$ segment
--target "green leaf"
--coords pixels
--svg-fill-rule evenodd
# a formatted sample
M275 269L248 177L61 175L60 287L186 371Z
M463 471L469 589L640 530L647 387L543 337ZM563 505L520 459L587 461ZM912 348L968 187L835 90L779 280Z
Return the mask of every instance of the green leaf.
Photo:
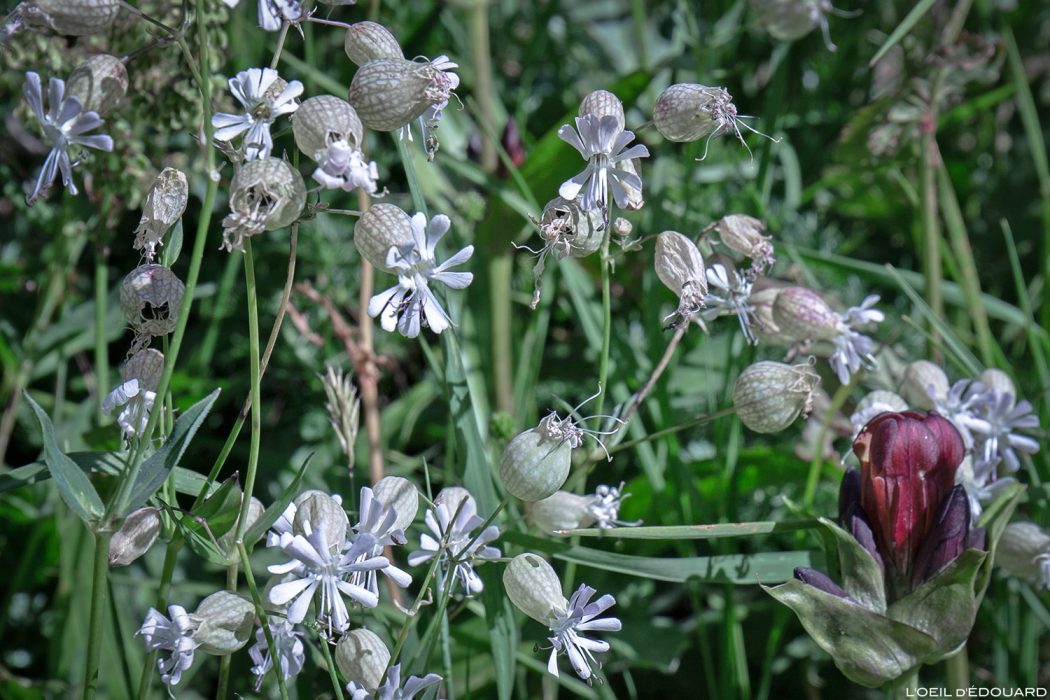
M161 260L161 264L169 268L173 267L181 252L183 244L183 223L181 217L175 224L173 228L168 232L166 244L162 249Z
M886 612L886 601L884 577L883 572L874 558L852 535L827 518L818 518L836 544L844 590L859 603L870 610L881 614Z
M313 453L311 453L303 463L295 477L277 500L266 509L260 517L244 534L244 541L250 552L253 544L259 540L280 516L299 492Z
M936 651L936 642L923 632L797 580L793 580L779 586L763 588L770 595L793 610L812 639L831 656L839 670L856 683L869 687L878 687L899 677Z
M210 562L219 565L228 565L226 554L217 540L230 530L238 516L241 497L241 491L236 477L231 476L220 485L215 491L188 514L177 520L178 529L193 551Z
M982 600L990 581L995 555L999 540L1026 488L1020 484L1013 484L1004 490L989 507L984 510L978 520L977 526L985 528L986 532L986 544L989 555L978 579L976 591L978 603Z
M515 655L518 645L518 626L515 621L514 613L508 598L504 593L500 572L494 567L483 567L479 572L485 585L481 595L485 611L485 621L489 631L489 638L499 700L510 700L514 693L515 667Z
M581 536L617 539L670 540L711 539L745 537L810 529L817 527L818 521L808 519L782 522L766 521L693 525L621 527L604 529L592 528L558 531L553 534L561 536Z
M162 446L143 463L137 475L129 496L129 501L122 510L124 514L143 505L161 486L183 455L190 442L203 421L212 405L219 396L221 390L217 389L187 410L175 421L171 436Z
M936 653L923 660L927 663L933 663L953 652L967 639L974 624L979 603L974 593L974 588L980 568L987 556L986 552L969 548L937 574L907 596L893 603L887 611L887 616L924 632L937 643Z
M893 31L869 62L869 66L873 66L911 31L918 22L930 9L934 4L935 0L920 0Z
M24 396L37 416L42 432L44 448L44 458L48 471L55 482L64 501L86 523L96 523L102 516L105 510L102 502L90 481L78 465L58 448L53 425L48 416L38 404L29 396L28 392L24 392Z
M796 567L821 568L825 562L822 552L810 551L762 552L762 553L679 558L675 557L662 558L627 555L567 544L514 532L504 534L504 540L518 544L529 550L546 552L561 560L608 571L657 580L676 582L691 580L722 583L745 584L777 583L790 580Z

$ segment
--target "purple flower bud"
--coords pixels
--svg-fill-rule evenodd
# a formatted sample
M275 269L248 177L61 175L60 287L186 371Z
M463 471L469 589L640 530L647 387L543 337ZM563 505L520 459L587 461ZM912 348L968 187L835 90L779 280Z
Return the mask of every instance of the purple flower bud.
M817 570L806 567L797 567L794 571L794 577L804 583L812 586L822 591L847 600L851 600L845 591L825 574Z
M924 581L932 577L957 557L966 549L969 535L970 515L969 499L962 485L956 485L942 502L932 526L916 557L913 567L912 587L916 588Z

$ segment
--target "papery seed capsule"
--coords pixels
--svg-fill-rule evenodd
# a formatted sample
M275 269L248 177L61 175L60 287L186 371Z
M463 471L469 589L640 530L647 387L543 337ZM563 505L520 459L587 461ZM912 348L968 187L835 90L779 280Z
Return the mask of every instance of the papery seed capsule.
M819 376L808 363L792 365L777 362L761 361L747 367L738 378L734 387L733 404L737 414L743 424L755 432L764 433L778 432L790 426L800 415L807 414L812 408L813 391L819 383Z
M158 509L154 507L143 507L134 511L127 516L119 529L110 539L108 557L110 566L118 567L127 566L146 553L156 540L159 534L161 523Z
M348 101L353 106L364 125L376 131L393 131L412 122L423 114L428 107L447 101L456 84L451 76L431 64L400 59L378 59L366 63L355 74L348 93Z
M696 244L683 234L673 231L664 231L657 236L655 251L655 267L658 278L680 298L682 307L694 309L702 305L704 297L708 290L704 260Z
M340 639L336 647L335 654L336 664L346 680L355 683L369 691L373 691L382 683L391 655L389 650L381 639L373 632L365 628L359 628L350 631Z
M769 268L775 262L773 247L770 242L771 238L762 234L766 228L765 224L760 220L750 216L737 214L732 214L721 218L714 225L714 230L718 233L720 241L731 250L752 260L753 268L760 273Z
M552 413L540 421L536 428L522 432L509 442L502 455L500 465L500 478L507 492L524 501L537 501L551 496L566 482L570 468L572 448L581 444L574 432L580 432L568 417L563 421Z
M1050 535L1035 523L1024 521L1014 521L1006 526L998 543L995 555L995 564L1001 567L1011 574L1024 580L1037 583L1042 589L1050 585Z
M695 84L674 84L665 89L658 98L653 109L653 122L660 134L672 142L689 142L716 135L733 128L736 118L736 107L732 103L732 96L723 88L716 88Z
M174 329L183 299L185 288L183 283L169 268L155 264L147 264L136 268L125 277L122 283L120 293L120 304L125 317L136 332L152 336L166 335Z
M559 491L544 499L525 504L526 517L531 524L543 531L549 533L560 530L569 530L589 527L597 521L590 508L595 498L591 495L580 495L563 491Z
M778 293L772 309L773 319L782 337L788 342L806 340L833 340L841 333L841 321L819 294L807 288L801 287L786 287Z
M545 626L549 626L556 614L567 609L568 602L561 591L561 582L552 567L543 558L531 553L525 553L517 556L508 564L503 573L503 581L506 592L512 603L525 614Z
M26 24L37 29L48 29L62 35L85 36L106 32L112 25L120 9L119 0L27 0L18 6L17 11Z
M276 158L264 158L245 162L236 172L231 183L230 214L223 219L224 235L223 248L227 250L243 250L243 242L245 238L288 226L300 217L306 202L306 188L301 174L284 161Z
M340 549L343 545L349 524L347 516L340 504L327 494L319 491L312 493L302 501L297 502L297 507L293 522L293 533L306 537L312 532L320 530L324 535L324 540L330 549Z
M233 653L245 646L251 637L255 618L255 609L252 603L239 595L226 591L220 591L205 598L191 616L199 625L192 638L199 644L198 649L206 654L225 656Z
M108 54L97 54L75 68L66 81L66 97L76 97L82 105L84 112L96 111L100 116L104 116L120 103L126 93L128 85L128 74L124 63L116 57Z
M996 368L988 368L981 372L977 379L978 382L992 390L998 396L1003 396L1008 395L1016 397L1017 393L1016 388L1012 380L1006 372Z
M825 13L831 10L831 4L825 0L751 0L751 6L756 10L759 24L774 38L781 41L792 41L802 38L825 22Z
M153 183L145 198L142 215L136 231L136 237L133 245L134 249L143 251L151 261L155 256L157 247L163 244L163 238L173 225L182 217L188 202L188 181L186 175L177 169L168 167L161 171Z
M333 142L344 141L354 148L361 148L363 141L363 126L353 107L346 101L331 95L322 95L306 99L291 117L295 142L300 151L315 162L323 159L328 148Z
M476 510L476 504L475 500L468 490L462 487L454 486L450 486L442 489L434 499L434 505L439 506L443 505L448 509L450 516L454 516L460 508L463 502L467 501L473 505L473 509Z
M923 410L933 410L936 401L944 400L947 396L949 389L949 380L944 370L935 363L925 360L918 360L908 364L905 369L898 385L899 392L912 407Z
M140 390L155 392L158 388L165 364L165 357L159 350L147 348L136 352L127 360L121 370L121 374L124 381L129 381L133 379L138 381Z
M393 476L386 476L378 481L373 487L373 494L388 508L393 508L397 515L393 527L404 530L408 528L414 520L418 510L419 494L415 486L405 478Z
M585 212L580 209L577 203L558 196L548 202L541 215L539 225L542 236L558 258L563 258L569 255L580 258L585 257L595 252L600 248L603 238L603 233L600 226L600 216L593 212Z
M344 50L349 59L358 66L363 66L370 61L381 59L405 59L403 51L394 35L383 25L369 21L363 21L352 24L347 28L344 41Z
M583 117L589 114L593 114L599 118L606 116L616 117L618 130L622 131L625 127L625 115L621 100L614 94L605 90L595 90L584 97L579 108L579 116Z
M399 248L413 245L413 238L410 216L398 207L388 204L373 204L357 221L354 228L354 243L360 254L377 269L391 272L386 263L389 251L395 247Z

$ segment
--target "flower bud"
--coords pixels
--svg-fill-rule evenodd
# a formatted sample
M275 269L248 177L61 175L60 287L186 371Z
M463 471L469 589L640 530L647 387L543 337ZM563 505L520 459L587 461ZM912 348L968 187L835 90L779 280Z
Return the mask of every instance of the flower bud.
M595 252L600 248L603 237L600 215L594 212L585 212L580 209L576 201L571 201L558 196L548 202L544 208L539 221L540 231L548 246L560 260L569 255L579 258L585 257Z
M393 476L386 476L378 481L372 488L375 496L388 508L392 508L398 514L392 528L406 530L413 522L418 510L419 494L415 486L405 478Z
M236 172L231 183L230 214L223 219L224 239L222 248L229 251L237 250L242 251L244 239L266 231L276 230L289 225L299 217L306 203L306 189L302 176L285 161L275 158L263 158L245 162Z
M119 529L110 539L108 559L111 567L127 566L146 553L153 544L159 535L161 523L158 509L153 507L142 507L129 514Z
M17 11L20 17L31 27L50 30L62 35L85 36L103 33L111 27L120 9L119 0L27 0L18 6Z
M655 267L658 278L680 298L680 310L698 308L703 305L703 300L708 290L704 261L698 247L688 238L682 234L674 231L664 231L657 236L655 251Z
M901 378L898 387L899 392L910 405L918 409L927 410L933 409L935 402L944 400L947 396L949 389L949 380L943 369L934 363L926 360L918 360L907 365Z
M200 623L193 637L199 644L199 650L207 654L222 656L230 655L245 646L251 637L255 619L255 609L252 603L238 595L227 591L219 591L202 600L190 618Z
M503 581L506 592L512 603L525 614L545 626L549 626L556 614L567 609L568 602L562 592L561 582L552 567L543 558L531 553L524 553L515 557L506 567L503 574Z
M1025 521L1016 521L1010 523L1005 527L996 551L996 563L1013 576L1035 583L1042 588L1050 587L1050 534L1034 523Z
M355 74L348 93L348 101L353 106L364 125L376 131L394 131L410 123L422 115L430 107L447 101L451 93L458 85L458 77L442 70L429 62L418 62L395 58L374 60L364 64Z
M782 339L789 342L808 340L834 340L841 332L841 321L819 294L807 288L801 287L787 287L778 292L772 308L773 320Z
M82 104L83 112L94 111L103 117L120 103L126 93L128 85L128 77L126 67L120 59L108 54L96 54L75 68L66 81L65 97L74 97Z
M178 169L167 167L157 176L146 195L142 216L135 232L136 236L133 245L134 249L143 251L148 259L152 260L156 254L156 248L163 245L163 238L173 225L182 217L188 202L188 183L186 175Z
M544 499L525 504L526 517L531 524L543 531L549 533L561 530L570 530L589 527L597 521L590 508L594 500L593 496L585 496L563 491L559 491Z
M606 116L613 116L617 121L617 131L625 130L625 115L621 100L614 94L605 90L594 90L584 97L579 108L579 116L583 117L589 114L593 114L599 118Z
M630 221L623 217L618 217L613 221L612 230L613 235L620 239L625 239L629 237L633 230L633 226Z
M773 247L770 242L771 238L761 233L767 228L761 220L746 215L732 214L719 219L713 226L714 230L718 233L720 241L729 249L752 260L753 269L760 273L771 267L775 261Z
M403 51L393 34L383 25L369 21L363 21L352 24L347 28L344 41L344 50L349 59L355 64L360 67L371 61L381 59L405 59Z
M410 216L395 205L381 203L372 205L357 221L354 228L354 243L362 257L378 269L390 273L394 273L386 264L388 254L391 249L412 246L414 242Z
M736 119L736 107L732 103L732 96L723 88L712 88L697 84L674 84L665 89L658 98L653 109L653 122L661 135L672 142L690 142L720 134L733 125Z
M507 492L523 501L537 501L551 496L565 483L570 469L572 448L582 444L582 435L569 417L563 421L552 413L540 421L536 428L522 432L510 441L503 452L500 463L500 478Z
M807 362L793 365L763 360L749 366L739 376L734 387L733 402L736 413L743 424L755 432L764 433L778 432L788 427L801 415L807 414L812 410L813 392L819 383L819 376Z
M977 379L981 384L993 391L996 396L1017 396L1016 388L1012 380L1006 372L996 368L988 368L981 372Z
M313 532L319 530L323 533L324 541L330 549L337 549L343 546L349 524L345 511L331 496L320 491L310 492L306 498L296 503L297 507L293 522L293 533L307 537Z
M896 393L883 390L877 390L869 393L860 401L850 419L854 432L858 432L868 423L882 413L907 411L909 407L906 401Z
M363 126L353 107L343 99L330 95L322 95L306 99L291 116L294 138L297 146L302 153L318 163L325 158L329 146L336 141L343 141L353 148L360 148L363 143Z
M383 641L373 632L365 628L359 628L350 631L339 640L335 652L335 662L345 679L360 686L366 690L373 691L382 683L391 655Z
M185 288L183 283L169 268L155 264L145 264L131 271L123 280L120 291L120 306L126 318L137 333L152 336L159 336L172 332L175 326L184 295Z

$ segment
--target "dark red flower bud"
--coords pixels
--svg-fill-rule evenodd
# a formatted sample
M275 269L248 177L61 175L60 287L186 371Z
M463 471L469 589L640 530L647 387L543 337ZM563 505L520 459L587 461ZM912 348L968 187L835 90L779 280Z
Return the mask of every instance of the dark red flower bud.
M969 500L962 485L956 485L942 503L933 525L916 557L913 568L912 588L916 588L924 581L932 577L957 557L967 548L969 536L970 514Z
M851 600L846 592L825 574L817 570L806 567L798 567L794 569L794 577L800 581L825 592L847 600Z
M933 524L940 505L953 486L956 470L964 455L964 444L957 430L949 421L934 413L903 412L882 414L867 424L854 441L853 449L861 464L861 504L870 521L881 552L894 573L891 585L900 591L908 588L912 580L912 563Z

